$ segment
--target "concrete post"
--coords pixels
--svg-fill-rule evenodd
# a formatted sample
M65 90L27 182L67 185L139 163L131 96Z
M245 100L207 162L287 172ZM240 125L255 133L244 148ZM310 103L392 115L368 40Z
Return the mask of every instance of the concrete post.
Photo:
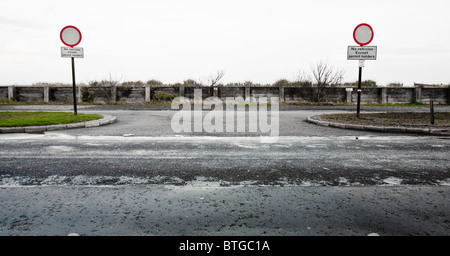
M184 97L185 95L185 87L184 86L180 86L179 89L179 97Z
M285 100L285 98L284 87L279 87L279 102L284 102Z
M8 86L8 100L14 100L14 86Z
M346 90L346 101L347 103L351 103L352 101L352 91L348 90Z
M77 86L77 90L76 95L77 103L82 103L82 93L81 88L82 90L81 86Z
M250 96L251 98L250 91L250 87L245 87L245 91L244 98L246 102L249 101L250 101Z
M47 103L49 102L49 91L50 91L48 86L45 86L44 89L44 102Z
M381 103L383 104L387 103L387 88L381 88Z
M117 86L113 85L112 87L111 85L111 100L112 102L116 102L117 100Z
M149 86L145 86L145 102L150 102L151 100L151 87Z
M417 102L421 102L421 87L415 87L414 90L414 102L412 103Z

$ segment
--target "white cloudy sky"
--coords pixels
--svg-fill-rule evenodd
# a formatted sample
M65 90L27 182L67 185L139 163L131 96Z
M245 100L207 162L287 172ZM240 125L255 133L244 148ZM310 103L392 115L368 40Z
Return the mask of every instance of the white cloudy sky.
M71 83L70 59L61 58L59 48L63 45L59 37L60 30L67 25L73 25L79 28L84 38L78 46L85 48L85 59L76 59L77 82L87 82L111 77L124 81L157 79L166 83L182 82L187 79L201 80L221 69L226 72L223 82L239 82L272 83L281 78L293 80L299 70L310 71L312 65L321 60L336 68L345 70L345 81L356 81L358 74L358 62L346 60L347 46L356 44L352 36L353 30L359 23L368 23L373 27L375 37L370 45L378 46L378 60L366 62L362 78L375 80L380 84L398 82L408 85L415 83L450 83L450 14L450 0L379 0L375 1L297 0L89 0L66 1L62 0L0 0L0 85L18 85L42 82L58 82Z

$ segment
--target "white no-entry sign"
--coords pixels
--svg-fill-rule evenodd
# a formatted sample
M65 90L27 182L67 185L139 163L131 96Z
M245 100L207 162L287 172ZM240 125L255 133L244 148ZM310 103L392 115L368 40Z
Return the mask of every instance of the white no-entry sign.
M361 23L354 29L353 33L353 37L355 41L360 46L348 46L347 55L347 60L376 60L377 56L377 46L367 46L373 39L374 35L372 27L370 25L365 23Z
M371 26L369 24L363 23L361 24L360 24L355 28L353 33L353 37L356 43L362 46L367 45L371 42L374 36L373 30Z
M69 47L61 47L61 56L64 58L71 58L72 70L73 93L74 115L77 115L77 101L76 92L75 71L75 67L74 58L84 58L84 52L83 48L79 47L74 47L79 44L82 38L81 33L79 29L73 26L66 26L61 30L60 34L60 38L63 43Z
M79 44L82 38L82 37L81 33L79 29L73 26L66 26L61 30L60 35L61 41L66 45L70 47L73 47Z
M365 23L361 23L354 29L353 34L353 39L360 46L348 46L347 55L347 60L359 60L359 68L358 85L357 112L357 117L360 118L360 111L361 91L362 70L365 64L365 60L376 60L377 56L377 46L366 46L373 40L374 34L373 30L371 26Z

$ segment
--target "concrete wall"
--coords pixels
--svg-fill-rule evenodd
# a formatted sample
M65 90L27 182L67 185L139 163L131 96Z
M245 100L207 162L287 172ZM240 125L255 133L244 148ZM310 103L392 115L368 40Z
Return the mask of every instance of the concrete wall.
M345 88L329 87L331 88L324 88L323 94L324 96L324 101L333 102L346 102L346 98L347 94L345 90Z
M128 96L124 95L122 95L121 100L123 101L130 102L134 102L139 103L144 101L145 95L145 91L144 87L133 87L132 89L131 87L131 92Z
M43 102L44 100L44 88L42 87L14 87L13 90L13 98L15 101L26 102Z
M274 97L278 97L279 95L279 87L250 87L250 96L256 98L261 97L265 97L269 98Z
M245 87L219 87L218 90L218 97L225 100L228 96L229 97L235 98L240 97L244 98L245 94Z
M445 104L450 104L450 98L449 100L450 94L450 88L421 88L421 102L428 103L431 101L434 101L434 103Z
M315 95L314 88L310 87L288 87L284 88L284 98L285 102L300 101L314 101L315 99Z
M49 90L49 101L56 102L73 102L73 89L70 87L50 87Z
M361 98L361 102L364 103L382 103L382 88L362 88ZM351 94L351 101L355 103L357 102L357 88L354 88ZM405 101L405 103L410 103L410 101Z
M8 100L8 87L0 87L0 100Z
M172 97L183 96L194 100L194 91L195 87L164 87L134 86L132 87L77 87L78 102L82 102L82 98L90 97L94 102L122 102L139 103L148 102L154 100L156 95L162 93ZM410 88L386 87L362 88L361 103L408 103L419 102L428 103L433 100L435 104L450 104L450 88L446 87L425 88L417 87ZM314 102L317 98L317 87L220 87L216 88L204 87L199 87L196 89L202 89L202 98L205 99L211 96L216 96L224 100L228 97L248 99L250 97L269 97L279 97L281 102L288 102L307 101ZM0 86L0 100L5 100L12 99L16 101L27 102L73 102L72 87L19 86ZM323 101L336 102L357 102L357 91L355 87L350 93L343 87L324 88L324 97Z
M202 89L202 99L205 99L211 96L213 96L212 91L210 87L197 87L199 88L193 87L184 87L184 97L191 99L194 99L194 90L197 89Z
M180 92L180 88L178 87L151 87L151 99L154 99L154 95L160 94L162 93L168 95L168 96L173 95L179 96Z
M409 102L413 103L414 102L413 98L414 88L387 88L387 95L386 93L387 99L387 103L400 103Z

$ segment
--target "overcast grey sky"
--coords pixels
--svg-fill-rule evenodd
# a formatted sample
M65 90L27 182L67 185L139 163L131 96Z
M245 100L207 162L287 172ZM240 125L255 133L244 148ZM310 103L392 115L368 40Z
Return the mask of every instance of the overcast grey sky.
M77 82L87 83L91 80L99 80L111 77L124 81L157 79L165 83L182 82L187 79L205 80L207 76L221 69L226 73L223 82L239 82L272 83L281 78L293 80L299 70L310 71L312 65L322 60L338 69L345 70L345 81L356 81L358 76L358 61L347 61L347 46L356 45L352 36L354 28L361 23L368 23L374 28L374 38L370 45L378 46L378 60L366 62L362 79L371 79L383 84L399 82L409 86L415 82L426 83L450 83L449 61L450 57L450 0L395 0L359 1L313 0L309 1L291 0L124 0L78 0L74 1L52 0L0 0L0 85L23 85L41 82L56 82L71 83L70 59L60 57L60 48L63 44L58 36L65 25L73 25L79 28L83 38L78 46L84 48L85 59L76 59Z

